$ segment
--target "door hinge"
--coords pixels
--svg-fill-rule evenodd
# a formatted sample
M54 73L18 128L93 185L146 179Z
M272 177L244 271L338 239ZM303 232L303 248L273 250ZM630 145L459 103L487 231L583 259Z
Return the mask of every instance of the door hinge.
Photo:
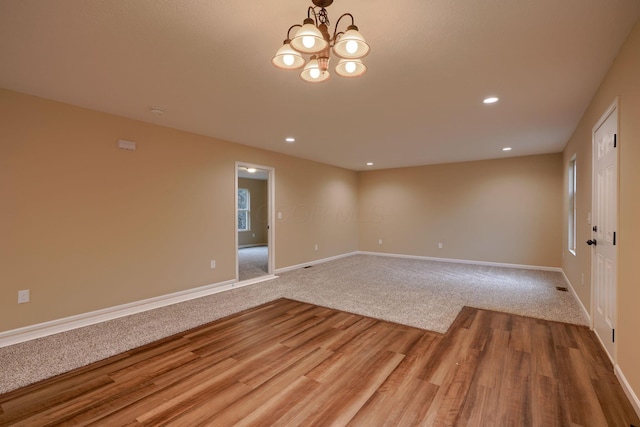
M614 134L614 145L613 145L615 149L617 146L617 134Z
M612 329L612 342L615 342L615 329Z
M615 247L616 243L616 233L614 230L613 235L613 244Z

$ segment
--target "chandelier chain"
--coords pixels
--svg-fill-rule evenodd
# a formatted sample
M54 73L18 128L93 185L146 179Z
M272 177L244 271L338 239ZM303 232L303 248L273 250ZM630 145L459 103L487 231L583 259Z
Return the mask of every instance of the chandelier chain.
M324 25L330 26L330 23L327 10L324 7L320 9L321 10L317 13L318 21L322 24L326 24Z

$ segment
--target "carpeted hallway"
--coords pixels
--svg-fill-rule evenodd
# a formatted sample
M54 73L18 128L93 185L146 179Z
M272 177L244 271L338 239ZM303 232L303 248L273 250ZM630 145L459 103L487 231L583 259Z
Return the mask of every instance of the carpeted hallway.
M239 279L241 281L247 280L263 276L268 274L268 246L264 245L265 246L257 246L241 248L238 249L238 257Z

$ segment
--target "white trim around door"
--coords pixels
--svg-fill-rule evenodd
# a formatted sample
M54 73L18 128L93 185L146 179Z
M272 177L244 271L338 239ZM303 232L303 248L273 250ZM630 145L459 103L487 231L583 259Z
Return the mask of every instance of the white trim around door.
M268 256L268 275L273 275L275 268L275 226L274 222L275 216L275 168L268 166L261 165L245 162L235 161L235 178L234 183L235 189L234 193L235 205L235 217L234 221L235 227L235 253L236 275L236 281L239 281L238 239L238 175L239 168L254 168L259 171L266 172L267 176L267 230Z

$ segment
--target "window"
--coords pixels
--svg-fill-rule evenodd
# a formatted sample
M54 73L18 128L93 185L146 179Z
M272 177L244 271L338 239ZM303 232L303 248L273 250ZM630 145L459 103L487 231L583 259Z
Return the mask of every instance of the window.
M569 163L568 178L568 202L568 250L574 255L576 255L576 221L577 215L576 192L577 173L576 162L576 156L574 155Z
M250 194L248 189L238 189L238 231L250 231Z

